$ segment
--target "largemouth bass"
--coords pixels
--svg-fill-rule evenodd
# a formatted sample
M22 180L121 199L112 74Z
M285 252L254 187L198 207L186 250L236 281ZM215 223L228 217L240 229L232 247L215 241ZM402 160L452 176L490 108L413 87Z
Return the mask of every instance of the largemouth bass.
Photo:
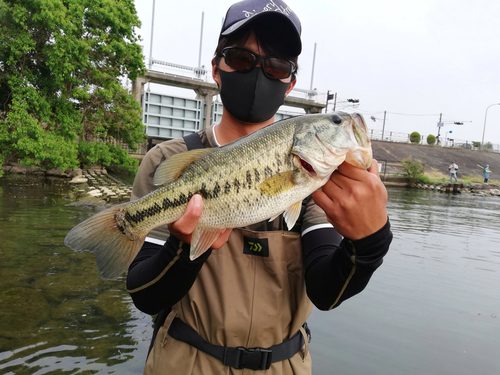
M76 251L89 251L95 254L97 266L103 278L116 278L129 266L140 249L147 234L154 228L174 222L182 216L191 197L199 193L203 198L203 212L192 236L190 258L195 259L208 250L223 229L247 226L268 219L272 220L283 213L288 229L293 227L300 213L302 200L324 185L334 171L344 160L358 168L368 169L372 162L372 151L366 125L360 114L337 113L305 115L282 120L251 134L221 147L195 150L175 155L161 164L155 173L154 184L161 187L151 193L137 200L115 206L98 213L71 229L65 239L65 245Z

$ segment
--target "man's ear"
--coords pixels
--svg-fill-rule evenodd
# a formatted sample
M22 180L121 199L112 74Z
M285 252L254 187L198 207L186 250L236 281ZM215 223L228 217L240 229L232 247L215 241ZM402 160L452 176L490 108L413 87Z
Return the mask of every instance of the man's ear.
M285 96L288 96L289 94L293 89L295 85L297 80L295 78L290 84L285 94Z
M211 62L212 66L212 76L214 80L217 84L220 89L220 82L221 82L219 73L218 68L215 63L215 62L213 58Z

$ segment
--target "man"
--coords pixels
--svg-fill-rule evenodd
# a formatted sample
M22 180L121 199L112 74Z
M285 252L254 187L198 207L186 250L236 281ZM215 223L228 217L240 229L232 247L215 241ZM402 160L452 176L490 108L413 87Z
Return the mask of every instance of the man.
M127 287L136 306L146 313L157 314L152 344L146 365L145 374L231 374L264 370L269 374L311 374L306 321L314 305L323 310L329 310L364 289L374 271L379 267L392 239L386 209L387 193L378 175L377 161L367 172L345 163L341 165L321 191L306 199L297 226L287 229L282 217L221 233L210 249L194 261L189 261L189 246L191 235L204 208L201 195L194 195L182 217L165 230L153 230L130 267L127 279ZM161 161L190 148L198 139L203 147L219 147L273 123L275 114L296 83L297 58L301 51L301 24L295 13L281 0L247 0L232 5L226 15L212 64L213 78L219 87L224 110L221 122L203 130L193 138L171 140L155 146L144 158L134 182L132 199L136 199L155 189L151 179ZM258 254L245 252L244 244L249 241L260 243L264 250Z
M449 167L450 175L450 185L452 182L454 177L456 183L458 183L457 177L458 165L454 162L456 161L452 161L452 163Z
M488 182L491 171L489 168L489 164L485 164L487 165L482 169L484 169L483 174L484 180L484 184L487 184Z

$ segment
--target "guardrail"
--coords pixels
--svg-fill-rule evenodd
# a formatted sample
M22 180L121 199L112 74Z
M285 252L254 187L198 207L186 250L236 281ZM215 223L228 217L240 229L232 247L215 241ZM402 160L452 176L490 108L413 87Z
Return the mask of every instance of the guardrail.
M410 143L410 133L406 133L390 131L384 131L382 140L382 131L377 129L369 129L369 135L371 140L378 140L390 142ZM441 142L436 146L454 148L463 148L473 150L480 150L481 148L474 145L479 143L476 141L463 140L446 138L448 139L441 140ZM491 152L500 153L500 144L493 144L487 141L482 150ZM426 145L428 135L422 135L419 144Z
M198 67L191 67L159 60L146 58L145 60L145 64L149 71L157 73L172 75L185 78L189 78L200 81L208 82L209 78L211 77L208 70L204 66ZM320 93L315 90L309 90L297 88L294 88L289 95L292 97L302 99L309 100L316 103L326 103L326 93Z
M167 62L154 59L146 59L145 63L149 71L160 73L173 75L180 76L197 80L201 80L206 82L208 79L208 72L204 66L200 67L191 67Z

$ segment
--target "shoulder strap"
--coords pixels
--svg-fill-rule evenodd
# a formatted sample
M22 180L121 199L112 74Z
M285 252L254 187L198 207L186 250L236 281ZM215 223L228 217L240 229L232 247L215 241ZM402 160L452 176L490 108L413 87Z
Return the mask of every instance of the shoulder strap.
M160 327L163 325L167 317L171 310L170 307L159 312L156 317L154 321L154 328L153 335L149 349L148 355L152 348L158 332ZM199 133L195 132L185 136L183 138L187 147L188 151L198 149L205 148L202 142L201 137Z
M188 150L189 151L191 150L204 148L204 146L202 142L201 137L199 133L192 133L188 135L183 137L184 140Z

